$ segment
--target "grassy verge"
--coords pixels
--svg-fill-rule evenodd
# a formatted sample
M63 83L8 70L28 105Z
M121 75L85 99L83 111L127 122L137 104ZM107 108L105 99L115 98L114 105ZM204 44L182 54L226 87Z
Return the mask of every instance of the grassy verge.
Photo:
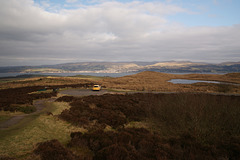
M23 104L11 104L8 109L10 110L8 111L15 111L24 113L29 114L36 111L36 107L32 105L27 104L21 105Z
M2 83L6 83L13 82L16 80L11 80L5 79L7 80L3 79L5 80L0 80L0 84Z
M16 112L4 111L0 111L0 122L6 121L7 120L14 116L19 115L24 113L21 112Z
M37 91L29 93L30 94L37 94L46 93L50 93L54 90L51 89L47 89L49 90Z
M62 144L66 144L70 139L70 133L76 131L84 132L84 129L75 127L68 123L58 119L56 115L60 114L62 110L69 108L68 103L53 102L55 103L46 103L47 106L46 109L39 114L31 115L27 117L19 124L11 128L6 131L0 131L0 137L1 135L0 144L0 156L16 157L18 158L23 156L23 159L26 154L31 153L36 144L43 141L54 139L58 139ZM46 112L51 112L53 115L47 115ZM26 123L27 120L30 123Z
M112 92L141 92L136 90L135 90L121 89L107 89L107 91Z

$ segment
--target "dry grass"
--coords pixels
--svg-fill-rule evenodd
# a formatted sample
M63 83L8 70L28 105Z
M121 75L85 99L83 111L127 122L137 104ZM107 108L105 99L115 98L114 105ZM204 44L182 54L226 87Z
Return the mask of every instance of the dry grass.
M5 121L9 119L13 116L24 114L21 112L16 112L4 111L0 111L0 122Z
M46 89L48 90L38 91L37 91L29 93L27 94L37 94L46 93L50 93L54 91L51 89Z
M240 73L231 73L223 75L209 74L190 74L180 75L163 73L146 71L133 75L126 76L122 77L113 78L105 77L80 76L78 77L47 77L29 78L22 80L13 82L5 83L0 84L0 89L21 87L28 86L48 86L65 85L91 83L97 84L101 84L109 89L127 90L146 91L152 91L173 92L206 92L210 93L217 92L221 92L220 86L217 84L202 83L192 84L173 84L167 81L174 79L185 79L198 80L217 81L233 83L237 83L240 84ZM228 90L228 93L240 94L240 86L234 86Z
M146 128L150 130L157 130L163 136L178 136L186 132L191 134L200 142L204 145L217 142L216 138L221 139L231 133L226 131L231 131L233 136L239 136L239 111L238 102L228 99L219 99L212 97L208 103L207 96L202 95L189 97L185 95L180 95L172 96L168 95L165 100L160 103L156 103L157 108L154 108L154 112L151 112L149 119L139 122L131 121L123 126L126 128ZM94 79L95 80L71 77L53 77L33 78L15 82L1 84L0 88L11 88L27 86L63 85L85 83L91 82L101 84L109 88L117 89L119 92L126 90L149 91L178 92L213 92L240 93L240 86L226 86L215 84L200 83L191 85L172 84L166 81L173 79L186 79L209 80L228 82L240 83L240 73L235 73L223 75L209 75L199 74L177 75L153 72L143 72L134 75L116 78ZM0 156L8 156L23 159L30 154L37 143L53 139L58 139L62 144L66 145L70 139L70 133L75 132L86 132L86 130L72 125L62 120L58 119L58 115L64 110L69 108L68 103L58 102L45 104L48 106L41 114L35 115L31 115L27 123L21 124L6 131L0 132ZM0 121L5 120L18 113L14 113L0 112ZM112 127L107 125L104 131L115 131ZM42 114L50 111L52 115ZM92 104L90 108L96 108Z
M183 75L169 74L156 72L152 72L146 71L148 72L143 72L133 75L115 78L109 79L104 79L100 82L108 88L143 91L151 91L174 92L206 92L211 93L220 92L219 87L222 87L218 84L201 83L193 84L173 84L169 82L168 81L172 79L185 79L200 80L217 81L235 83L240 83L240 73L221 75L199 74L189 74ZM240 93L240 86L232 86L228 93Z
M51 111L52 115L42 114L36 117L30 122L26 126L22 126L17 129L13 128L6 132L1 132L0 147L0 156L21 157L29 153L31 153L36 144L43 141L54 139L58 139L62 144L66 144L70 139L70 133L78 131L79 132L84 132L86 131L82 128L75 127L68 123L57 118L57 115L61 113L63 109L68 109L69 107L67 103L53 102L55 103L47 103L48 106L46 111Z
M117 78L109 79L103 79L101 83L109 88L123 89L136 90L142 90L146 91L151 90L163 90L168 82L166 82L174 77L174 75L170 75L170 74L151 72L143 72L138 74L127 76Z
M82 84L94 82L97 80L87 78L69 77L38 77L36 78L27 78L23 80L20 80L12 82L4 83L0 83L0 89L15 88L23 87L38 86L50 86L65 85L78 84Z
M147 122L141 121L132 121L124 125L124 128L142 128L149 129L149 124Z

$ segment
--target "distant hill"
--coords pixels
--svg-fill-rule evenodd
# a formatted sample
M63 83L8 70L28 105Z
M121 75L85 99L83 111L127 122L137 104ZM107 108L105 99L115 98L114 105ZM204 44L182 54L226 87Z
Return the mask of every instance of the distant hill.
M0 73L64 73L71 72L82 73L86 72L105 73L115 73L132 72L153 71L173 73L199 73L203 72L216 73L240 72L240 62L228 62L216 64L204 63L199 63L187 61L170 61L168 62L88 62L70 63L53 65L31 66L4 67L0 67Z

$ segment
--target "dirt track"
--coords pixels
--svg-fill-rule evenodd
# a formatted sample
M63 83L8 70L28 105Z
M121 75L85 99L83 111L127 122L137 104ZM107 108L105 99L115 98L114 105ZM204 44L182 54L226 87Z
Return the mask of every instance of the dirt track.
M18 123L24 118L30 115L34 114L38 114L42 109L46 107L44 104L46 101L51 102L52 102L57 98L52 98L48 99L36 100L33 104L36 108L37 109L36 112L29 114L25 114L14 116L8 120L0 123L0 130L6 129ZM66 94L72 96L80 96L97 95L102 95L106 93L112 93L106 90L96 91L95 91L84 89L70 89L68 90L60 91L61 94Z
M18 115L13 117L10 119L6 121L0 123L0 130L9 128L10 127L18 123L24 118L27 116L34 114L38 114L45 106L44 104L46 101L51 102L52 102L57 98L48 98L50 99L36 100L33 105L36 107L37 111L33 113L29 114ZM105 90L97 91L93 91L89 89L70 89L66 90L60 91L61 94L63 94L71 96L79 97L93 95L101 95L109 93L110 94L123 94L126 92L113 92ZM153 93L166 93L170 94L175 92L150 92ZM150 93L148 92L127 92L130 93ZM229 94L231 95L235 95L240 96L237 94ZM227 95L225 94L216 94L219 95Z
M0 130L6 129L18 123L24 118L30 115L34 114L38 114L42 109L46 107L44 104L46 101L51 102L52 102L57 98L49 98L51 99L36 100L33 105L36 107L37 111L33 113L29 114L25 114L14 116L8 120L0 123ZM113 93L106 90L97 91L93 91L88 89L70 89L68 90L60 91L61 94L64 94L72 96L81 96L98 95L102 95L106 93Z
M14 116L8 120L0 123L0 130L6 129L18 123L24 118L28 116L33 114L37 114L41 111L46 107L44 104L46 101L51 102L52 102L57 98L52 98L48 99L36 100L33 105L36 107L37 111L33 113L29 114L25 114ZM113 93L106 90L97 91L93 91L88 89L70 89L68 90L60 91L61 94L64 94L72 96L81 96L98 95L102 95L106 93Z
M44 103L47 101L49 102L53 102L56 98L52 98L48 99L36 100L33 105L35 106L37 110L36 111L36 112L30 114L26 114L18 115L13 117L8 120L1 123L0 124L0 130L6 129L18 123L24 118L31 115L36 114L38 114L41 110L42 112L43 107L44 109L45 107Z

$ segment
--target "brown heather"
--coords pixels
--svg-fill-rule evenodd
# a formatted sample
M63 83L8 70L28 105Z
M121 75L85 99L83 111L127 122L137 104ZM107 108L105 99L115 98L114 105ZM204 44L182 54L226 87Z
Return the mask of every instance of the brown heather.
M89 148L89 153L93 152L95 156L88 155L94 159L140 159L170 159L220 159L224 158L231 159L237 159L240 155L240 122L240 96L234 96L186 93L166 94L157 94L149 93L139 94L115 95L90 96L72 99L71 108L62 112L60 118L78 126L84 127L90 131L84 134L80 133L71 133L72 140L69 144L69 148ZM125 128L124 125L134 121L147 123L147 128ZM70 97L62 97L57 101L69 101ZM114 131L103 131L106 126L112 127Z

